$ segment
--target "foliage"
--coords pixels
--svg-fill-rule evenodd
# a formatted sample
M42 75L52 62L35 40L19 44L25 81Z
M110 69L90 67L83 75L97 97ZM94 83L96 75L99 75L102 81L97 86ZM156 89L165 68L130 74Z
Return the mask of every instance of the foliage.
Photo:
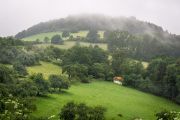
M66 77L58 75L50 75L49 78L50 83L51 87L55 89L58 88L60 92L61 89L68 89L70 85L69 82Z
M111 68L108 64L104 63L95 63L92 65L93 66L89 68L89 74L93 76L93 77L97 79L101 78L107 80L108 81L112 81L113 75L114 74Z
M64 50L58 48L53 46L50 46L46 48L43 50L43 53L41 53L41 57L42 55L41 59L44 60L48 61L57 60L61 60L64 54Z
M164 110L160 112L155 115L157 118L157 120L176 120L180 119L180 112L174 111L170 111Z
M45 37L44 40L45 43L48 43L50 39L47 37Z
M4 47L0 47L0 53L1 57L0 58L0 62L6 64L10 64L15 61L17 54L18 56L19 50L14 47L10 46L2 46Z
M8 96L10 97L0 98L0 107L1 105L0 114L0 119L3 120L30 120L30 113L32 113L35 109L36 111L36 109L35 105L31 104L30 100L28 99L19 99L12 96Z
M38 94L38 88L35 83L31 80L29 80L23 79L25 80L20 80L13 89L14 89L12 92L12 93L14 96L18 96L24 98L28 97L37 96Z
M12 69L9 68L4 65L0 64L0 83L9 84L11 84L15 81L13 80L17 78L16 77Z
M54 44L63 44L63 41L60 35L54 35L51 39L51 43Z
M49 87L49 83L46 81L41 73L36 73L38 74L34 74L31 76L30 77L34 82L36 85L38 90L37 93L38 96L46 95L47 91L48 93Z
M89 107L84 104L85 103L76 104L73 102L68 102L61 110L60 115L60 119L65 120L104 120L105 118L104 116L105 108L100 106L97 106L93 108L94 107Z
M38 54L33 53L29 52L22 52L20 55L19 53L16 59L16 61L20 62L22 65L29 66L35 65L39 64L39 58Z
M70 64L72 65L67 65L63 66L62 71L62 73L66 73L65 72L68 74L69 78L69 79L78 78L82 81L84 79L86 79L84 78L88 76L88 70L87 66L86 66L82 64Z
M87 33L87 37L86 37L88 42L93 43L97 43L99 40L100 36L99 36L97 31L95 30L90 30L88 34Z
M67 51L64 56L63 61L63 65L67 65L72 63L76 63L88 65L92 65L93 63L97 63L106 62L108 58L107 53L108 52L106 52L100 48L98 47L88 47L74 46L74 47L68 50Z
M179 56L178 47L180 44L170 44L170 42L164 42L163 39L167 39L168 38L164 38L160 39L159 37L154 38L153 36L147 34L135 35L128 33L130 32L120 31L114 31L109 33L106 39L108 43L108 50L113 53L115 51L123 49L130 51L128 56L137 59L149 60L152 59L154 57L162 55L173 56ZM170 38L173 39L175 38Z
M69 37L70 35L71 34L67 31L63 31L62 33L62 37Z
M20 76L24 76L28 74L25 66L19 62L16 62L13 64L13 68L16 72L17 70L17 72Z
M143 80L142 76L137 74L132 74L134 73L127 75L124 76L124 78L123 85L130 86L136 88L138 88L140 84Z

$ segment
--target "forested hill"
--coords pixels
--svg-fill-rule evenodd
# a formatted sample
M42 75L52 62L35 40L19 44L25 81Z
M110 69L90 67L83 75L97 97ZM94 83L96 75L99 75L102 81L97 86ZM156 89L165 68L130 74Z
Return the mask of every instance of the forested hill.
M170 37L170 38L174 37L178 37L177 36L171 35L166 31L164 31L161 27L151 23L138 20L134 17L110 17L102 15L78 15L74 16L71 16L64 18L59 19L46 22L42 22L27 29L17 34L15 37L20 39L25 37L40 33L48 32L61 31L70 31L70 32L82 30L92 30L90 29L99 30L105 30L103 31L112 30L117 30L128 31L129 33L136 34L148 34L156 37L162 39Z

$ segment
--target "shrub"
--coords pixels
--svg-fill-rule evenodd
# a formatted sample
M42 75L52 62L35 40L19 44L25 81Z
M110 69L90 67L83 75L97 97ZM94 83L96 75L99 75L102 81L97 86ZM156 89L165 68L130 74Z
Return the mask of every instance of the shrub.
M105 118L104 116L105 108L101 106L91 107L90 107L83 103L77 104L73 102L68 102L61 110L60 114L58 115L60 115L60 119L65 120L104 120Z

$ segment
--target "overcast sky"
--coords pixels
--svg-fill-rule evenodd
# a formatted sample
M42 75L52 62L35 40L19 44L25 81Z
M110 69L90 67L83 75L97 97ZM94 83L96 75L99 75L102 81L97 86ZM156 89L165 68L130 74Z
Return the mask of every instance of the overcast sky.
M65 17L69 15L77 14L92 13L102 14L112 16L134 16L138 19L151 22L161 26L166 30L172 33L180 34L180 0L0 0L0 36L13 35L20 31L40 22L42 22L54 19Z

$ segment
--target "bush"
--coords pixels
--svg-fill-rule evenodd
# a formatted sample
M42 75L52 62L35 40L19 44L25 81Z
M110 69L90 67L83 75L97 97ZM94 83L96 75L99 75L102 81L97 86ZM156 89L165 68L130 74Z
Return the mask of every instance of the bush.
M13 80L15 77L13 70L9 68L4 65L0 64L0 83L8 84L13 83L14 80Z
M174 111L170 111L164 110L160 112L155 115L157 118L157 120L179 120L180 118L180 112Z
M32 96L30 97L35 96L36 96L38 92L38 89L35 83L32 82L34 81L28 80L23 80L21 81L17 84L15 88L12 92L13 92L13 95L21 97L25 97L23 98L27 97Z
M37 54L24 52L24 53L19 54L16 59L16 61L20 63L25 66L30 66L39 64L39 56Z
M58 75L50 75L49 78L50 83L51 87L55 89L58 88L60 92L61 90L62 89L68 89L70 85L69 82L66 77Z
M51 39L51 43L54 44L63 44L63 41L60 35L54 35Z
M30 77L34 82L38 90L37 91L37 95L39 96L46 95L46 94L49 90L49 83L46 81L41 73L36 73L38 74L34 74L31 76Z
M90 107L83 103L77 104L73 102L68 102L61 110L60 114L58 115L60 115L60 119L65 120L104 120L105 118L104 116L105 108L100 106L92 107Z
M138 88L139 85L142 80L143 82L143 79L141 75L131 74L129 75L125 75L124 78L123 85L128 86L135 87L133 88Z
M20 76L24 76L28 74L25 66L19 62L16 62L13 64L13 68L16 72L17 70L17 72Z
M67 31L63 31L62 36L63 37L69 37L70 35L71 34Z

